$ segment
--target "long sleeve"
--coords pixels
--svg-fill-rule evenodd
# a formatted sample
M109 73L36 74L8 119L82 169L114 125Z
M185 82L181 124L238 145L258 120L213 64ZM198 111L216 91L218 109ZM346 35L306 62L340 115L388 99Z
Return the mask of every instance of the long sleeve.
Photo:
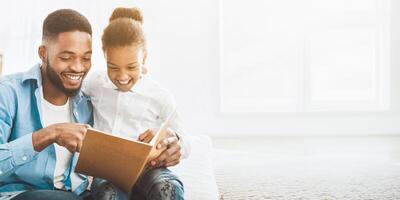
M15 97L13 98L11 94L10 89L0 83L0 149L0 181L8 177L10 174L14 172L17 167L31 161L37 153L33 148L32 139L32 133L24 134L26 135L20 134L18 135L24 135L9 142L10 138L13 138L13 128L13 116L15 116Z
M172 95L168 94L169 95L166 95L162 110L160 116L162 121L165 121L168 117L172 117L169 121L169 127L178 135L180 144L181 144L181 149L182 159L187 158L190 154L190 143L186 135L183 127L183 123L177 110L177 107L174 99Z

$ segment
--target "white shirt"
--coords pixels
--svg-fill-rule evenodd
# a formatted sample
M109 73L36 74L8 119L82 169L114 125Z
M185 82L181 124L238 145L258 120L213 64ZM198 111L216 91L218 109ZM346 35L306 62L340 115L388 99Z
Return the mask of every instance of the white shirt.
M47 101L42 97L42 122L44 127L54 124L59 123L67 123L72 122L70 106L69 99L65 105L59 106L54 105ZM54 183L54 187L60 189L64 189L64 173L68 168L71 163L72 158L74 154L71 153L65 148L56 144L54 144L56 156L56 162L54 174L54 178L53 183ZM77 187L84 181L75 173L71 171L71 186L73 191Z
M185 138L181 120L178 113L173 114L176 110L176 106L174 98L167 90L163 88L148 76L144 76L132 87L130 91L124 92L117 90L117 88L108 78L106 72L96 72L84 80L83 92L90 97L94 108L94 128L113 134L131 138L136 138L148 129L160 127L161 123L167 119L173 113L172 117L170 120L170 128L174 131L179 134L182 149L181 151L183 159L187 157L189 153L189 145Z

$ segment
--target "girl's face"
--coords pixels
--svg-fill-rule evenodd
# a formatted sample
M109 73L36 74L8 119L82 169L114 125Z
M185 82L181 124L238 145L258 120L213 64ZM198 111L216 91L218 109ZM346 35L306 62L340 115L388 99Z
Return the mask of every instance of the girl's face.
M140 78L144 67L143 67L145 60L144 50L142 48L138 48L137 46L132 45L130 46L107 48L105 52L105 56L107 61L107 67L108 77L119 90L125 92L130 90Z

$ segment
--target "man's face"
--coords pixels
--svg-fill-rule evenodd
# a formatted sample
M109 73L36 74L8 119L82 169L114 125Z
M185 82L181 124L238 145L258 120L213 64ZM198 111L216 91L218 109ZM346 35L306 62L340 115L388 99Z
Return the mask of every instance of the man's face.
M47 43L46 48L46 56L44 56L43 64L45 68L45 74L52 84L59 90L68 96L74 96L80 89L84 78L91 67L91 57L92 53L91 42L91 37L87 32L74 31L72 32L68 32L60 33L57 38Z

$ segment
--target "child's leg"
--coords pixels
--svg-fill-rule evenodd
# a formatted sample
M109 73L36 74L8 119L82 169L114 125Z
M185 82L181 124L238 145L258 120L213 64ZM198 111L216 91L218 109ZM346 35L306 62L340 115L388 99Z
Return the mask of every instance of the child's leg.
M142 176L139 179L132 190L131 199L168 200L180 200L184 199L184 188L182 183L174 173L169 170L165 168L155 168L157 169L146 170Z
M138 180L133 189L131 193L131 199L138 199L161 200L180 200L184 199L184 188L182 183L175 174L174 174L169 170L165 168L155 168L157 169L146 170L142 176ZM94 199L99 200L128 200L128 195L124 192L108 181L98 178L94 178L91 188L91 194Z
M122 191L110 182L100 178L94 178L91 187L91 195L93 199L100 200L128 200L128 197L126 193Z

